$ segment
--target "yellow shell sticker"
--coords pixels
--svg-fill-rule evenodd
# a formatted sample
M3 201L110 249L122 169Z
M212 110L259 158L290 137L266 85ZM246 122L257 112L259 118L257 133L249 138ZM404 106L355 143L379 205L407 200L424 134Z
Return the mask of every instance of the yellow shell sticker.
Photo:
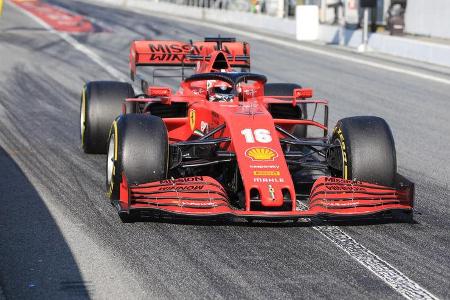
M254 147L246 150L245 153L246 156L252 159L252 161L274 161L277 156L278 158L278 153L274 150L270 148L264 147Z
M278 171L266 171L262 170L264 171L258 170L260 171L253 171L253 175L256 176L280 176L280 172Z
M193 109L189 111L189 121L191 130L194 130L196 121L196 114L195 109L194 111Z

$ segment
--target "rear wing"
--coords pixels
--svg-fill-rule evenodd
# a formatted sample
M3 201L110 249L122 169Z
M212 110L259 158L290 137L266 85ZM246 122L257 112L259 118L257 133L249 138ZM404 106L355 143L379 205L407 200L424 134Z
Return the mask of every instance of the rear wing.
M214 51L220 50L227 53L227 59L231 67L235 67L250 68L250 48L248 42L236 42L234 38L205 38L205 42L194 42L188 43L179 41L163 40L137 41L132 42L130 50L130 68L132 81L136 75L136 70L138 66L164 66L195 67L198 61L208 61Z

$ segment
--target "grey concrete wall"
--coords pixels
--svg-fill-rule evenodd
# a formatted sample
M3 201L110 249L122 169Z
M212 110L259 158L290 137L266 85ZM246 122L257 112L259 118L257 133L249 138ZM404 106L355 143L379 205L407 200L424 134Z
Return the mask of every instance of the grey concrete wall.
M273 34L280 34L292 36L295 36L295 20L278 18L260 14L254 14L246 12L241 12L228 10L212 9L205 9L197 7L187 6L183 6L182 9L177 5L165 2L157 2L146 0L128 0L127 5L173 15L187 17L191 17L197 19L201 19L222 24L228 24L236 26L249 27L256 30ZM120 0L101 0L103 1L113 3L122 1Z
M409 0L407 4L405 19L406 31L412 34L416 34L434 37L446 38L450 38L450 0Z
M375 51L404 58L411 59L443 66L450 67L450 45L432 43L410 38L392 36L385 34L373 33L369 34L368 47ZM339 38L340 36L339 31L340 29L334 26L326 25L321 25L319 29L319 40L323 41L327 43L336 44L340 43ZM362 30L345 30L344 37L344 45L352 48L356 48L361 44L362 36Z

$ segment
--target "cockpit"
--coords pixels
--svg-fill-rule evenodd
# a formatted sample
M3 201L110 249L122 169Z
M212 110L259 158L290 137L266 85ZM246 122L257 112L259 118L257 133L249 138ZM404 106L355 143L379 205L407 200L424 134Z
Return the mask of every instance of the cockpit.
M215 72L211 73L201 73L192 75L184 80L184 87L196 94L204 94L208 101L217 102L232 102L236 98L240 101L244 101L249 98L257 97L263 95L263 87L267 80L267 78L263 75L253 73L241 72Z

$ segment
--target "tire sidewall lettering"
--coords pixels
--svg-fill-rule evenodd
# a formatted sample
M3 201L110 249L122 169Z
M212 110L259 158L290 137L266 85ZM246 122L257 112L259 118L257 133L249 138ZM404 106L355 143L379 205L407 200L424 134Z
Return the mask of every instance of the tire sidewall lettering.
M336 127L334 131L338 138L341 146L341 150L343 165L343 171L342 169L343 174L342 175L344 179L348 179L348 159L347 155L348 149L345 140L343 132L341 128L340 127Z

